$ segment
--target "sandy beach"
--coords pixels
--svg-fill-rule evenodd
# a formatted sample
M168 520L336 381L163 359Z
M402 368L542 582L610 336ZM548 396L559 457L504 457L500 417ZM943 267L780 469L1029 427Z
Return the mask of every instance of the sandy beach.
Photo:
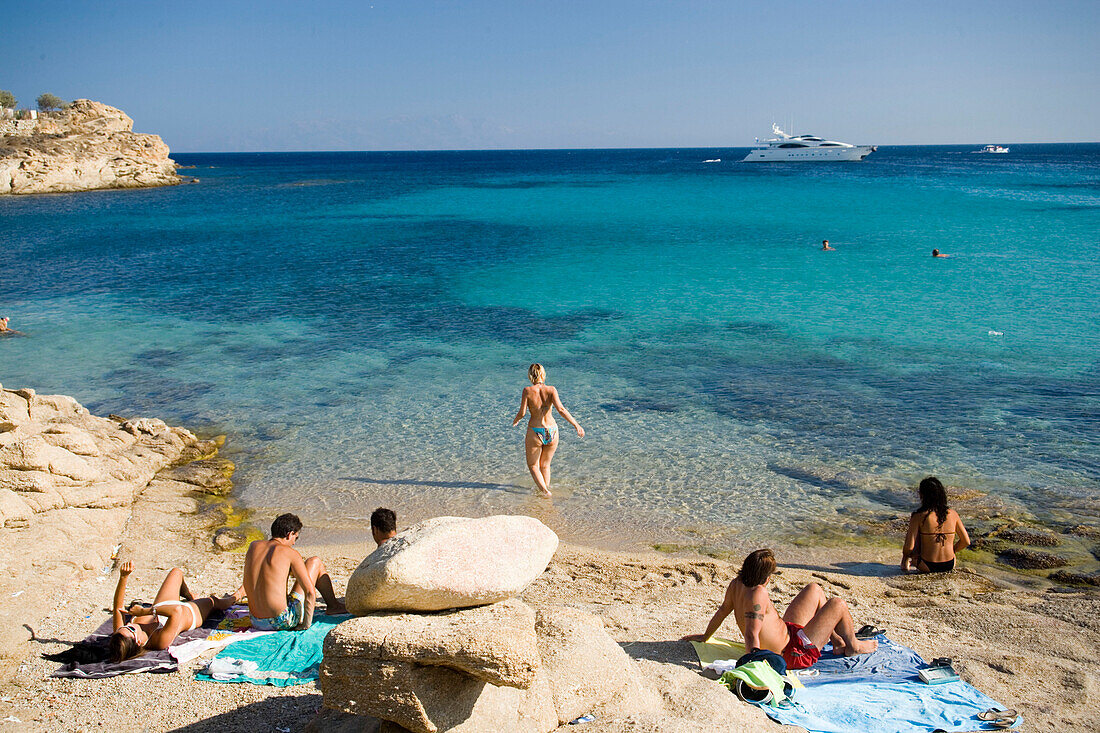
M1091 730L1100 708L1100 665L1092 651L1100 642L1100 597L1093 591L1021 586L968 568L943 576L899 576L893 550L847 552L834 548L777 548L781 570L772 594L780 608L808 581L848 600L857 624L874 623L887 627L890 638L914 648L927 659L950 655L963 678L1025 716L1027 730ZM105 618L118 571L98 572L54 595L50 603L34 610L41 618L12 673L0 686L0 730L237 731L302 731L321 708L321 695L315 684L284 688L197 682L193 675L202 658L171 674L138 674L93 681L48 678L56 664L39 657L85 636ZM672 692L684 701L675 718L664 721L620 719L592 721L586 730L778 730L777 725L700 674L691 646L676 639L701 631L737 568L731 562L698 556L614 552L563 543L547 571L521 597L534 607L567 605L594 613L641 668L681 686ZM183 485L168 482L139 496L121 539L119 558L135 557L137 566L129 591L133 597L151 597L168 568L183 567L196 593L230 590L240 579L242 554L215 550L209 514L199 513L200 501L180 490ZM328 544L307 526L299 549L323 557L341 593L350 573L373 546L366 527L361 541ZM707 706L700 685L718 690L736 704L735 708ZM723 627L722 633L737 639L736 629Z

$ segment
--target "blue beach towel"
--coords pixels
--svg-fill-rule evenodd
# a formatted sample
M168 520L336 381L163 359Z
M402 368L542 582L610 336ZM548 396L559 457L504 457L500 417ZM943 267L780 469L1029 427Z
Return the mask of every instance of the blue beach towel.
M220 652L204 669L196 674L197 679L220 682L280 686L292 686L310 683L318 679L324 639L335 626L352 617L347 614L330 616L318 611L310 628L304 631L281 631L238 642Z
M926 733L938 728L947 731L972 731L989 727L976 718L977 714L987 709L1004 707L964 681L929 686L918 679L918 671L929 666L917 653L880 635L878 649L872 654L849 658L831 656L831 645L814 668L819 676L801 678L806 688L799 691L794 704L777 708L763 707L764 713L781 724L800 726L813 733L865 733L869 731L895 731L899 733Z

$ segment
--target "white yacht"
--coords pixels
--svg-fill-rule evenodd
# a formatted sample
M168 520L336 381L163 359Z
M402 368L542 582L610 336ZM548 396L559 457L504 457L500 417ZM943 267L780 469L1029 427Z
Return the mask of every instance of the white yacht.
M876 146L851 144L828 140L812 135L790 136L777 126L774 122L772 128L775 138L762 141L757 138L756 144L742 162L851 161L861 161L878 148Z
M973 152L977 153L998 154L1007 154L1010 148L992 144L985 146L979 150Z

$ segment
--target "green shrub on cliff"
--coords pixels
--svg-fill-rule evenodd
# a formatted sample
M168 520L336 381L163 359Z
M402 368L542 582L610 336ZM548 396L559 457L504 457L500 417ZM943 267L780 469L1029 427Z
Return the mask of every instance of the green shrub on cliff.
M10 91L4 90L0 90L0 109L7 108L15 108L17 101L14 95Z
M39 110L44 111L57 110L62 109L67 106L66 102L60 98L50 93L45 93L38 96L36 101Z

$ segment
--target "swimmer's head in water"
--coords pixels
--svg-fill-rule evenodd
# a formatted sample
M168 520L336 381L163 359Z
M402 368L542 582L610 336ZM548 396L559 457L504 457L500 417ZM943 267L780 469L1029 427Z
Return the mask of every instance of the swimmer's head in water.
M544 367L538 363L534 363L529 367L528 374L530 381L534 384L544 383L546 378L546 372Z
M940 253L938 249L933 249L932 252L932 256L939 256Z

